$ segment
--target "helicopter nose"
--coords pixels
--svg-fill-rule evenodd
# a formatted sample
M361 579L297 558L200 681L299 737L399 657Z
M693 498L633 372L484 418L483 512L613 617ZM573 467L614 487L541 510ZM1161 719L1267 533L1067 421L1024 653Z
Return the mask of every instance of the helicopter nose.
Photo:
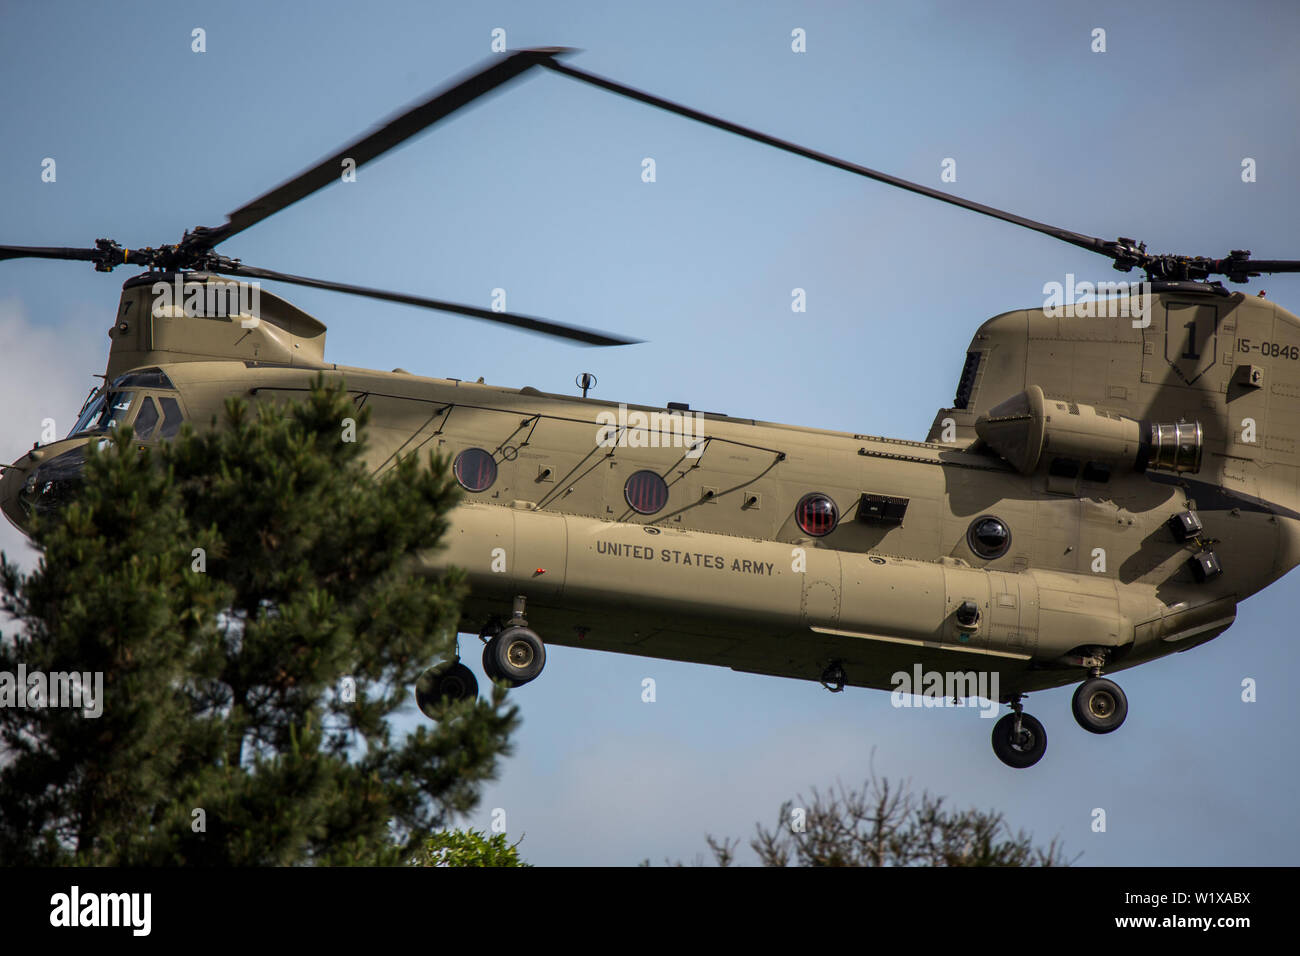
M7 520L26 535L27 529L23 521L24 515L19 504L19 496L27 476L30 472L30 468L23 468L20 461L6 467L0 477L0 509Z
M60 442L33 450L6 469L0 480L0 509L11 523L25 534L29 534L31 514L47 512L68 499L80 482L85 460L85 442L80 440L72 442Z

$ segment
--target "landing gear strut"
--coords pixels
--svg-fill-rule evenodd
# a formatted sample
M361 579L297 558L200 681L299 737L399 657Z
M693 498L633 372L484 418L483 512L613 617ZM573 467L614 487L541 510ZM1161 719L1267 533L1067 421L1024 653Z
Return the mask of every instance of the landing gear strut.
M512 618L486 642L483 657L484 671L491 680L504 682L512 687L518 687L535 679L543 670L546 658L545 647L540 637L528 627L525 615L525 596L516 596Z
M992 744L995 754L1004 764L1017 769L1027 768L1037 763L1045 754L1047 746L1047 737L1044 727L1036 718L1024 713L1020 695L1014 695L1009 702L1013 712L1004 716L995 723L992 734Z

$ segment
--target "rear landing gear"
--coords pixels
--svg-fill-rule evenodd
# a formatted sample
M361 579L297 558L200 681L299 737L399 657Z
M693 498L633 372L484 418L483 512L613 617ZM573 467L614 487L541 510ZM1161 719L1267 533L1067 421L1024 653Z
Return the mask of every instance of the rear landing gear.
M484 634L486 642L483 655L483 666L486 674L492 681L502 681L512 687L522 686L538 677L544 668L546 657L545 647L540 637L528 627L525 617L525 598L519 595L515 600L512 618L488 640Z
M1110 680L1095 676L1081 683L1073 695L1072 708L1075 719L1083 729L1096 734L1106 734L1118 729L1126 718L1128 707L1126 696L1120 687Z
M995 723L992 734L992 744L995 754L1004 764L1017 769L1025 769L1037 763L1047 751L1047 737L1043 725L1035 718L1023 712L1023 707L1018 696L1011 700L1012 713L1004 716Z

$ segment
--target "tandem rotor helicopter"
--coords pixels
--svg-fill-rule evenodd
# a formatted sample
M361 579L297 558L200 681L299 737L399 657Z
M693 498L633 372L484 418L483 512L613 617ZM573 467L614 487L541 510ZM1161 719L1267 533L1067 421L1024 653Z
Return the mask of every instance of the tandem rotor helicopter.
M85 404L68 438L35 448L3 470L0 507L16 527L63 499L78 479L86 445L112 427L131 427L140 443L169 439L185 422L213 422L228 395L278 401L300 394L322 372L372 409L367 458L377 472L412 451L439 450L465 492L442 550L424 556L425 572L464 567L471 582L460 629L482 636L486 675L518 687L542 673L547 643L725 666L742 671L890 690L898 673L955 672L967 681L957 691L991 698L1012 708L992 727L993 750L1010 767L1029 768L1047 751L1044 725L1021 709L1024 694L1077 682L1072 714L1083 729L1103 735L1119 728L1128 713L1125 693L1105 675L1210 641L1234 623L1237 604L1300 563L1300 319L1270 301L1226 290L1213 276L1240 283L1263 273L1300 272L1300 260L1254 260L1244 250L1216 259L1151 254L1133 239L1103 240L1033 221L786 142L575 68L560 47L506 53L232 214L221 226L195 228L174 245L131 249L102 238L91 248L0 246L0 257L86 260L103 272L128 264L148 270L124 282L103 386ZM1143 283L1114 283L1118 298L1010 311L981 324L971 340L952 407L939 409L925 442L852 434L666 408L618 405L589 398L346 367L325 361L325 326L277 295L226 277L282 282L436 309L597 346L631 344L629 339L523 315L276 272L216 253L216 246L373 159L532 68L542 68L832 167L1015 224L1109 257L1119 271L1143 270ZM422 709L437 698L477 695L475 675L458 660L427 670L415 690Z

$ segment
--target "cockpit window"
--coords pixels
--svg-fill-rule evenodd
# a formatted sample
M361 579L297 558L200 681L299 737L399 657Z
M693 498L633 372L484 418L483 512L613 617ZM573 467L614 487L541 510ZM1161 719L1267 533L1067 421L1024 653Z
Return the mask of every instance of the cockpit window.
M179 432L185 416L177 399L167 396L146 394L142 399L133 423L133 436L139 440L161 440L174 438ZM132 390L118 390L102 395L84 409L69 436L104 432L124 422L130 413L136 393Z
M174 389L174 385L166 374L160 368L151 367L149 368L139 369L126 373L114 380L112 387L118 389L130 387L143 388L155 388Z
M159 419L159 413L152 397L146 396L143 400L142 404L133 424L133 433L135 438L139 440L146 440L150 438Z
M161 439L169 439L174 437L179 431L184 418L179 405L175 398L165 397L159 397L163 412L163 422L157 437Z
M84 407L68 437L75 435L87 430L94 421L98 418L104 407L105 398L103 393Z
M127 415L131 407L135 392L127 391L116 391L108 394L101 413L89 431L106 431L120 423Z

